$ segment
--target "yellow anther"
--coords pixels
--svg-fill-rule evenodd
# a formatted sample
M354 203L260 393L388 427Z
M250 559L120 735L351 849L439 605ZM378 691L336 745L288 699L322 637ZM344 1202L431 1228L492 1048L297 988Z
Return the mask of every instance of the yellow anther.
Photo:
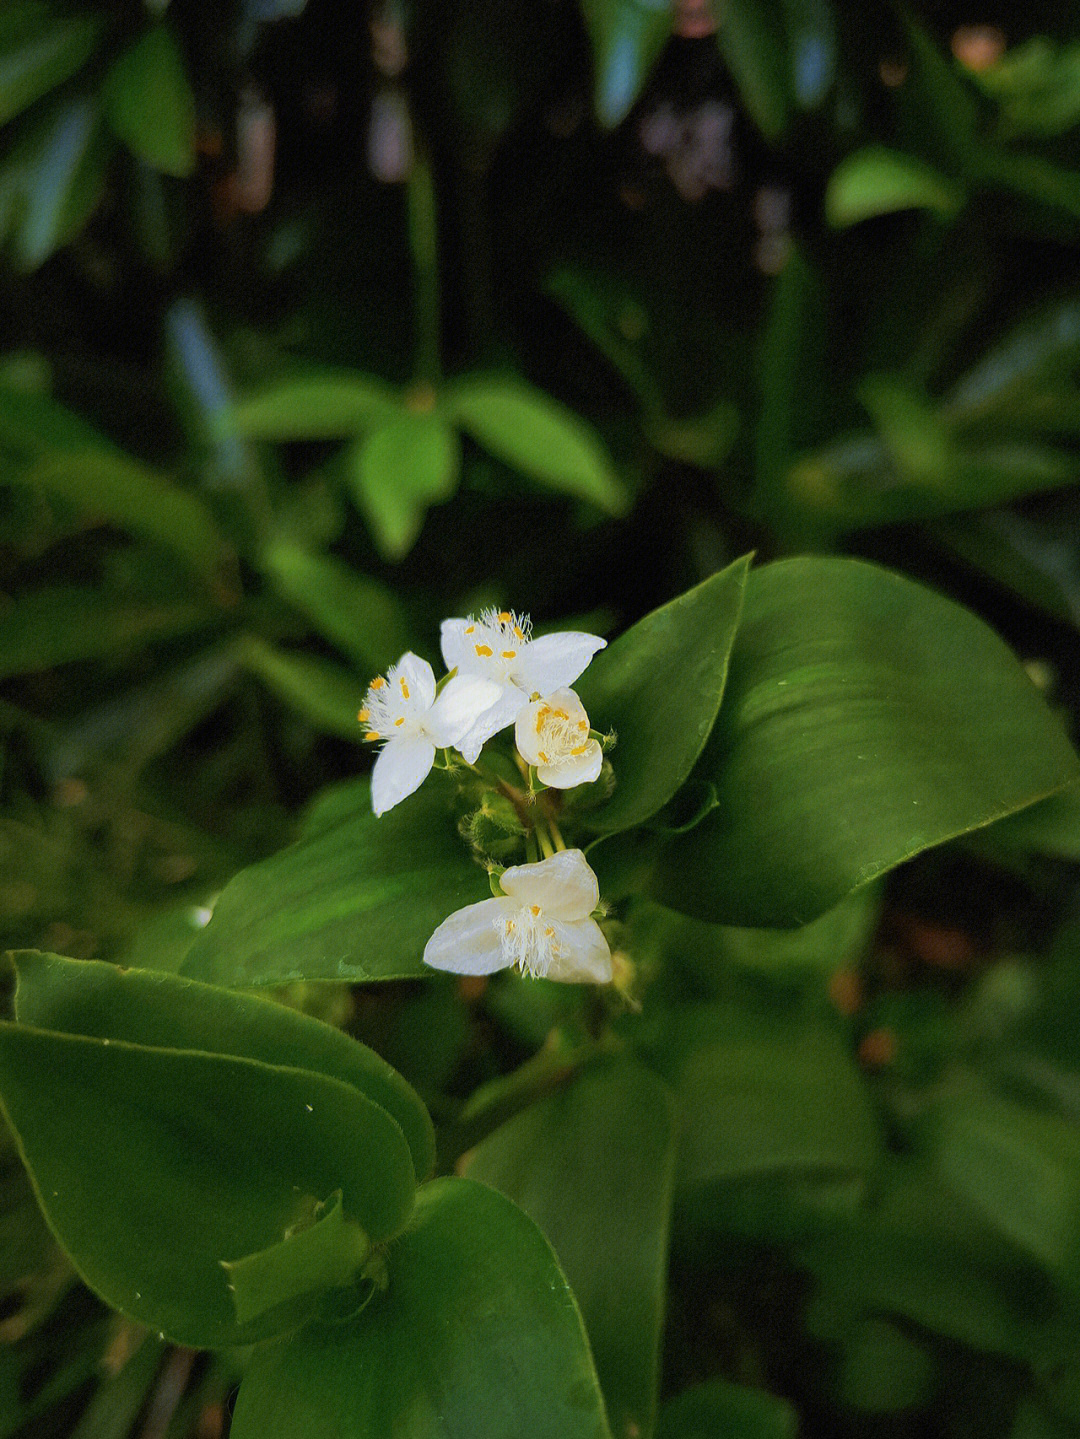
M476 654L481 657L491 657L494 651L487 645L478 644L474 646Z
M555 935L555 928L550 926L546 927L544 932L546 937L550 938Z
M476 625L470 625L465 629L464 633L467 635L474 633L476 629Z
M541 913L541 909L539 905L534 904L530 907L530 911L534 917L538 917Z
M369 731L364 737L364 742L373 742L378 741L381 737L378 731Z
M577 728L582 731L587 731L589 727L587 720L581 720L577 722Z
M507 650L502 652L502 657L509 660L515 658L517 653L515 650Z
M408 700L410 697L410 693L409 688L404 678L402 676L399 680L401 691L404 699Z
M395 727L399 727L405 724L405 717L400 717L394 721Z
M509 934L513 933L516 927L515 923L512 919L508 919L505 924L505 932Z
M507 624L511 624L513 616L510 612L503 611L498 614L498 619L500 623Z
M570 719L568 713L562 709L556 709L552 712L559 718L566 720Z
M366 723L370 717L370 712L368 708L364 707L357 712L357 720L361 723Z
M586 744L571 749L570 754L575 757L584 754L587 750L588 746Z
M547 754L542 751L538 751L538 757L541 762L545 764L549 764L549 758Z
M376 676L370 683L370 689L377 691L385 687L386 682L384 678L380 676Z
M525 638L523 630L519 626L515 625L513 627L513 631L517 639L521 641Z

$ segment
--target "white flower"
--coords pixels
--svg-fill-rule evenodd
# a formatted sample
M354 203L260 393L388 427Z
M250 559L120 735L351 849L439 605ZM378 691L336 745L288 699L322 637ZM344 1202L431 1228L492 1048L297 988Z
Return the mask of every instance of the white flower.
M515 721L522 708L534 696L547 694L573 683L588 665L593 655L607 644L601 637L575 632L556 633L532 640L530 618L492 609L476 617L447 619L441 625L441 647L447 667L459 674L486 678L499 685L499 696L457 745L466 760L473 764L486 740Z
M386 675L371 682L357 719L366 727L365 742L384 742L372 773L372 808L378 817L414 792L432 769L437 748L456 747L475 721L499 696L497 685L477 676L452 678L436 699L436 681L431 665L410 651Z
M477 903L455 912L437 928L424 949L424 962L434 968L461 974L486 974L517 964L523 973L560 981L607 983L612 979L611 953L605 936L592 916L599 899L597 880L580 850L565 850L544 861L508 868L500 878L506 895Z
M515 741L519 752L526 762L536 767L539 779L548 787L565 789L596 780L602 767L603 753L600 743L589 737L589 718L577 694L571 688L563 688L542 699L530 702L517 716L515 731Z

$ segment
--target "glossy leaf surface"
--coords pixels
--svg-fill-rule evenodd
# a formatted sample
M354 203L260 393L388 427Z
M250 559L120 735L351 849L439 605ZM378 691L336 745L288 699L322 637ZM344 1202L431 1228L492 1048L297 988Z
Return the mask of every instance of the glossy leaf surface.
M222 1262L266 1249L307 1218L312 1207L341 1189L347 1212L375 1242L398 1231L410 1211L414 1189L413 1168L406 1143L393 1119L350 1085L324 1075L232 1057L142 1046L7 1025L0 1028L0 1095L49 1223L88 1284L115 1308L180 1342L207 1347L233 1346L293 1325L301 1316L277 1309L249 1327L237 1324Z
M407 1434L409 1439L522 1439L611 1439L578 1307L548 1245L530 1218L496 1191L467 1180L445 1178L420 1189L412 1224L386 1253L389 1284L354 1320L331 1327L312 1327L254 1354L246 1371L232 1420L231 1439L261 1439L272 1433L299 1439L365 1439L373 1435Z
M671 799L690 773L710 733L721 705L731 652L739 622L749 563L747 556L644 618L595 657L576 686L596 730L617 732L617 743L611 755L617 782L612 798L589 816L589 822L604 833L613 833L645 821Z
M375 1052L327 1024L257 995L229 991L166 973L121 968L97 961L77 961L34 951L19 951L13 955L18 981L14 1008L20 1024L98 1039L114 1039L150 1047L190 1050L239 1057L321 1073L352 1086L395 1118L409 1145L417 1175L422 1180L430 1172L434 1157L433 1129L425 1108L411 1087Z
M334 820L271 858L241 872L226 887L216 905L213 919L197 940L184 963L185 974L229 987L259 986L304 979L365 980L415 977L427 973L420 960L426 940L453 910L491 896L485 873L471 861L434 775L421 791L378 819L371 813L368 786L361 782L336 790Z
M920 851L1014 813L1075 782L1079 766L1061 727L1006 646L976 617L916 583L859 561L808 558L777 563L751 573L720 718L694 774L715 784L719 807L661 855L655 893L664 903L713 922L778 927L807 922L852 891Z

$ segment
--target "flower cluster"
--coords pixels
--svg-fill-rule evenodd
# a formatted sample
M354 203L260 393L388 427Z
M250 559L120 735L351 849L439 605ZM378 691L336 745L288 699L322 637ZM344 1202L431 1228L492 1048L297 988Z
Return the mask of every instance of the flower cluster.
M464 764L520 809L530 861L501 871L495 897L456 912L439 926L425 948L424 961L433 967L458 973L485 974L516 964L524 974L567 981L606 983L612 978L611 950L595 917L600 901L596 878L580 849L566 849L551 806L536 802L541 790L568 790L597 780L603 765L603 745L572 686L606 641L586 633L562 632L533 639L529 616L491 609L475 617L447 619L441 626L441 650L449 673L437 683L431 664L411 652L370 684L358 716L368 742L380 745L372 776L372 807L379 817L413 793L430 773L439 750L447 752L449 768ZM518 791L486 770L480 759L485 742L513 726L517 762L528 788Z

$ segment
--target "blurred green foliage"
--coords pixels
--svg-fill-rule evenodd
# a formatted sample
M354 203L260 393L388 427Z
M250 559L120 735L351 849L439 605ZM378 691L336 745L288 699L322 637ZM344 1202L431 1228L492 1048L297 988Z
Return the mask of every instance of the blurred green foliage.
M1076 741L1080 691L1080 22L1070 6L793 0L366 0L8 1L0 18L0 907L4 944L176 972L191 949L206 978L266 957L253 903L308 895L319 830L346 816L350 787L323 794L305 820L309 845L276 858L309 798L364 766L355 714L368 675L433 637L439 618L497 600L612 635L754 548L763 561L806 551L877 559L964 602L1010 641ZM902 858L852 842L839 877L799 873L797 833L769 836L764 777L739 770L740 715L753 711L756 660L734 655L734 697L690 782L695 809L649 815L670 842L666 875L645 899L639 854L611 839L606 883L623 903L644 1011L616 1017L615 1040L635 1053L584 1065L596 1019L582 995L504 975L481 993L442 982L283 988L282 1001L351 1030L413 1082L438 1121L441 1168L460 1161L519 1201L552 1239L580 1301L617 1433L666 1439L817 1434L1055 1439L1080 1432L1080 801L1068 793L926 855L829 910L846 889ZM223 1436L239 1364L172 1347L109 1313L79 1282L44 1224L6 1131L0 1147L0 1436ZM482 878L433 824L420 846L388 816L387 863L424 865L436 877L413 919L420 934ZM960 643L943 685L961 685L956 741L990 745L1002 704L976 645ZM781 848L791 920L828 912L797 931L756 930L760 855ZM614 1085L627 1129L662 1110L626 1173L604 1149L597 1094ZM727 812L744 818L716 885L689 906L679 889ZM226 881L260 859L221 906L242 940L224 956L202 926ZM837 752L804 776L843 802L847 737L822 711ZM889 723L910 735L937 701L929 690L900 697ZM785 649L824 602L825 569L813 569ZM599 1208L560 1212L558 1186L587 1185ZM1017 764L1049 766L1059 740L1048 732ZM703 916L672 918L655 897Z

